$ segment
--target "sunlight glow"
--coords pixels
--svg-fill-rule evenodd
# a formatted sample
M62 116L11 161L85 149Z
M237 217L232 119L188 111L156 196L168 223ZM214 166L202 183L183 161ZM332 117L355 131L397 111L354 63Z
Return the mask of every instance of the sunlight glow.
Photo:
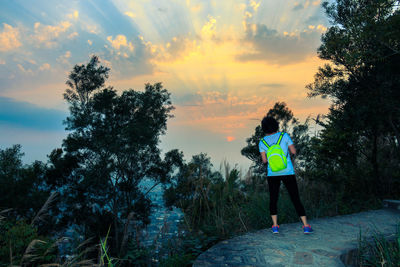
M1 2L0 8L6 8L11 15L0 20L0 66L1 74L0 96L12 98L18 101L26 101L43 107L67 110L62 94L66 88L65 80L75 64L83 64L94 54L99 56L102 64L112 69L107 83L120 91L128 89L142 90L145 83L161 82L171 94L173 104L176 108L173 112L175 117L169 121L166 142L179 139L169 138L168 133L184 136L203 132L211 140L239 141L236 148L238 152L246 137L251 134L257 122L276 101L285 101L296 116L304 119L311 114L324 113L329 105L327 101L307 99L306 85L311 82L317 70L323 63L317 56L316 51L322 34L327 30L328 24L323 15L319 0L292 1L288 0L277 1L239 0L232 2L209 0L140 0L134 1L117 0L108 2L96 1L58 2L58 8L49 4L39 12L32 8L31 18L20 12L13 2ZM211 156L215 148L209 147Z

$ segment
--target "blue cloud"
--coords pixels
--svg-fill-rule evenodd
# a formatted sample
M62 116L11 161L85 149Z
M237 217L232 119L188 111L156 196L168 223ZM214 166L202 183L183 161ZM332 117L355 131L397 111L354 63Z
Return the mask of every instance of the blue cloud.
M252 43L255 49L255 52L249 52L237 55L236 59L243 62L264 60L269 63L281 65L289 64L299 62L303 60L308 56L315 54L320 42L320 37L321 33L314 31L301 32L298 36L287 36L279 34L277 30L269 28L264 24L256 24L256 31L252 31L249 26L246 32L246 37L244 41L247 42Z
M34 129L38 130L47 131L63 130L64 126L62 125L62 121L67 117L68 113L59 110L43 108L26 102L17 101L11 98L4 97L0 97L0 124L12 125L17 126L24 128Z
M258 85L261 87L272 88L280 88L285 87L285 84L279 83L266 83Z
M199 93L186 93L182 94L173 94L172 96L172 100L173 104L176 104L182 106L202 106L204 105L203 100L203 96Z
M324 14L325 13L320 12L318 13L316 13L308 18L305 22L307 24L315 25L320 24L327 25L330 23Z
M295 11L301 10L305 8L304 7L303 4L299 3L297 5L296 3L292 10Z

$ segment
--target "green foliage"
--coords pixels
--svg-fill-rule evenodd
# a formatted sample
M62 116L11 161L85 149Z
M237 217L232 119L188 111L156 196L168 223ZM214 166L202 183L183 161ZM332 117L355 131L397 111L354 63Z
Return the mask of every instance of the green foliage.
M359 248L357 252L357 266L382 266L395 267L399 266L400 260L400 223L397 228L397 234L395 239L389 239L381 234L376 228L374 234L372 240L367 240L363 238L362 233L360 233L359 244Z
M219 240L217 236L213 233L215 235L205 233L201 231L195 232L182 232L168 240L167 244L163 244L162 250L167 251L167 257L161 257L160 262L160 266L192 266L193 261L198 257L201 253L209 248ZM181 225L181 229L187 229L187 225Z
M57 253L57 250L54 246L54 241L48 238L37 235L37 229L24 221L21 220L16 222L8 220L2 220L0 223L0 266L7 266L19 264L22 266L32 266L38 264L50 263L55 261Z
M162 259L159 266L162 267L166 267L187 266L191 266L191 261L194 260L193 256L189 254L179 254L168 257L167 259Z
M149 265L152 261L152 256L153 254L150 248L143 247L134 240L130 239L127 245L127 251L125 255L120 260L121 264L124 264L129 266L133 265L134 266L149 266Z
M249 231L257 229L261 229L269 226L271 222L271 219L269 215L269 200L265 185L264 183L264 189L257 192L251 191L245 191L249 195L248 200L244 203L237 203L242 207L243 215L243 219Z
M41 162L36 161L30 165L22 166L22 158L21 145L15 145L5 149L0 149L0 209L12 208L12 210L8 215L16 218L23 218L30 219L40 208L49 195L49 191L44 180L45 170L45 166Z
M332 63L321 67L315 76L315 82L307 86L310 91L309 96L331 97L333 104L325 122L320 123L323 128L318 139L313 140L306 166L306 175L329 184L333 193L344 192L343 200L368 198L371 194L374 198L395 197L399 195L398 187L400 180L399 173L394 166L398 166L400 162L399 140L400 112L400 75L397 67L400 63L399 44L400 13L398 8L399 2L390 0L369 1L339 0L333 3L324 2L324 7L332 25L322 37L322 44L318 50L319 57Z
M79 105L83 107L89 103L92 93L100 88L104 87L105 81L109 77L109 73L110 69L106 67L99 65L99 60L97 56L92 56L92 57L87 65L75 65L72 72L69 74L68 79L66 83L69 87L64 94L64 98L71 104L72 104L72 108L78 108L75 106Z
M239 170L231 169L226 162L222 171L212 171L212 165L208 156L204 153L193 156L191 161L188 163L183 162L178 172L171 181L170 187L165 190L164 197L166 203L169 207L173 205L181 209L184 213L184 218L180 228L186 233L167 245L170 252L170 257L163 263L168 264L176 261L177 255L187 255L184 257L194 258L203 251L208 248L219 240L225 239L238 233L246 232L248 229L246 225L247 218L245 208L243 204L247 202L247 198L244 192L240 190L241 186Z
M191 232L203 231L207 236L208 232L213 234L218 233L220 238L226 237L232 232L233 228L246 228L240 217L242 212L237 204L242 202L245 196L239 189L239 172L235 169L231 170L227 164L225 166L225 176L223 180L221 173L211 171L212 165L209 158L204 154L194 155L189 164L183 164L176 176L176 181L167 189L164 196L167 204L181 208L185 214L187 225ZM229 221L224 220L229 218Z

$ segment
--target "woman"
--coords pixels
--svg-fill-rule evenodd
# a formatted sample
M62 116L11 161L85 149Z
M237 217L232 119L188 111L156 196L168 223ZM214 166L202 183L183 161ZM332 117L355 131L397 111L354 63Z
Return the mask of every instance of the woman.
M270 195L270 213L273 222L272 229L272 233L279 233L279 226L277 223L277 205L279 194L280 185L282 181L288 191L289 195L298 215L303 223L303 228L305 235L313 232L312 228L307 222L304 208L300 200L295 174L291 158L294 158L296 154L296 150L291 139L287 133L278 132L279 124L273 117L264 117L261 124L265 136L259 143L259 149L263 163L268 165L268 170L267 177ZM271 164L268 164L267 154L269 149L275 144L279 145L287 159L287 161L282 165L281 170L271 169Z

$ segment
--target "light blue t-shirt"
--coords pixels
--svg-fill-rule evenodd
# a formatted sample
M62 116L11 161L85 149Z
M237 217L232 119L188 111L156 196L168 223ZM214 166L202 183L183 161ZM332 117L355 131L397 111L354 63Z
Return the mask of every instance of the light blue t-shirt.
M269 165L268 164L268 169L267 176L278 176L289 175L293 175L295 174L289 151L288 150L288 146L292 145L293 143L290 137L287 133L284 133L284 134L281 140L280 145L287 158L287 168L283 170L276 172L272 172L272 171ZM267 143L267 144L271 146L277 143L278 140L281 133L281 132L274 133L276 134L266 136L263 138ZM262 141L260 139L259 146L259 152L263 152L267 153L268 149Z

